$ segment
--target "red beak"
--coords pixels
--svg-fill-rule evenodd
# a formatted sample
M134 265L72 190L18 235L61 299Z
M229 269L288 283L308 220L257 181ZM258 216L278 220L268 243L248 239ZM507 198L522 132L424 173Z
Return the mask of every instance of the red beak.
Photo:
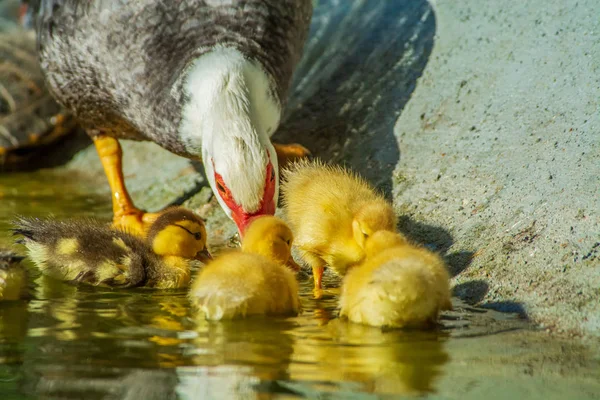
M265 215L274 215L275 211L275 201L274 199L276 195L275 191L276 185L272 162L271 164L270 160L267 166L265 187L262 200L257 211L250 213L245 212L241 207L233 202L234 204L228 204L232 213L232 218L236 224L241 238L243 238L244 233L253 218ZM223 180L219 175L215 173L216 180Z
M253 213L244 213L241 208L237 210L233 210L232 215L233 219L236 224L241 238L243 238L245 231L252 221L254 219L263 215L274 215L275 211L275 204L273 199L263 202L260 209Z

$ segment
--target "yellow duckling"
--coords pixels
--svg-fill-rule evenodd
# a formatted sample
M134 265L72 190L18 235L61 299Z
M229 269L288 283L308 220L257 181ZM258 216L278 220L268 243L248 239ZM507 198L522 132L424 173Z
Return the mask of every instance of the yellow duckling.
M272 216L262 216L252 221L245 232L241 251L228 252L208 264L200 273L192 285L189 295L191 302L204 312L206 319L213 320L230 319L255 315L284 315L297 314L299 310L298 284L292 271L285 266L291 257L292 233L288 226L280 219Z
M203 220L190 211L182 208L170 208L160 213L142 238L109 227L97 221L87 220L60 221L49 219L19 218L15 224L14 234L22 235L30 257L43 274L67 281L80 282L98 286L118 287L122 288L140 286L164 289L186 287L190 280L190 266L193 260L207 261L210 257L206 247L206 232Z
M321 279L326 265L332 268L340 275L344 275L349 266L359 263L364 256L364 240L378 230L395 230L396 218L392 206L363 179L350 171L341 167L325 165L321 162L302 161L296 164L284 172L284 180L282 184L283 202L286 218L294 232L295 242L304 261L312 267L315 287L317 291L321 288Z
M0 301L7 300L17 300L23 298L27 291L28 274L27 271L19 262L24 258L9 251L0 250Z
M344 279L339 303L340 307L340 316L345 316L352 322L375 326L403 327L412 326L423 326L436 321L440 310L451 309L449 275L442 259L436 254L425 249L409 244L402 235L388 231L378 231L366 240L366 257L363 263L350 269Z

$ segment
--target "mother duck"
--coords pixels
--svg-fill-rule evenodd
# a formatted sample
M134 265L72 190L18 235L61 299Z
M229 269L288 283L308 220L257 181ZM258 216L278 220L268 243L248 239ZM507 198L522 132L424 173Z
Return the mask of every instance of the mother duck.
M279 189L278 161L308 155L308 150L297 144L275 145L269 140L279 124L294 69L301 56L312 16L312 0L184 0L176 1L138 0L39 0L29 2L36 17L39 57L49 88L58 101L71 110L93 140L106 174L112 193L114 224L140 233L156 216L135 207L126 189L122 172L122 153L118 139L153 141L171 152L191 159L202 160L208 180L221 206L242 234L251 217L275 212Z

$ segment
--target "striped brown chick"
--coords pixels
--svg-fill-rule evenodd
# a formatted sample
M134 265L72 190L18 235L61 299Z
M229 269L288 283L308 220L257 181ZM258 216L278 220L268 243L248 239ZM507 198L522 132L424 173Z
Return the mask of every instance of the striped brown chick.
M206 248L206 232L203 220L190 211L182 208L171 208L160 213L142 238L110 227L104 223L91 219L67 220L43 219L20 217L15 222L14 234L24 236L22 242L27 248L29 256L43 274L65 281L85 283L97 286L124 288L141 286L161 289L185 287L189 284L192 264L194 260L206 261L211 257Z
M26 268L19 262L24 258L8 250L0 250L0 301L9 300L17 300L26 297L28 284L28 274Z

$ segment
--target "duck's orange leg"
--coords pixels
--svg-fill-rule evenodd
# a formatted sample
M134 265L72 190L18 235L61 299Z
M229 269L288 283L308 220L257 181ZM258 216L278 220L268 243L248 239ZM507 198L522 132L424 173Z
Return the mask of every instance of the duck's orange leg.
M98 135L93 137L94 143L102 164L109 183L112 195L113 213L113 226L127 231L132 234L143 236L146 227L154 221L158 215L153 213L147 213L135 207L127 190L125 184L122 169L122 149L117 139L104 135Z
M276 151L280 170L281 169L284 168L287 164L293 162L298 159L306 157L310 155L310 151L303 146L299 144L282 144L272 143Z

